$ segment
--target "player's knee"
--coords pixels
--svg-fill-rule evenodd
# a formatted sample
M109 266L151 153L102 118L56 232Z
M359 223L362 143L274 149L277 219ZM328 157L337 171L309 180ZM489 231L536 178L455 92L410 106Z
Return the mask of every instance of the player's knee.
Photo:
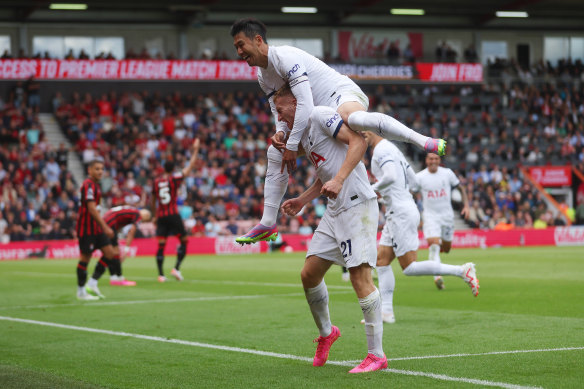
M268 148L267 153L268 162L276 162L281 163L282 159L283 156L281 152L272 145L271 144Z
M367 116L367 112L363 111L357 111L348 115L347 120L347 122L350 128L355 131L365 131L365 121Z
M451 251L451 244L443 244L441 248L441 252L448 253Z
M316 273L316 272L309 268L304 267L301 271L301 275L300 273L302 283L305 288L310 288L315 287L319 284L321 280Z

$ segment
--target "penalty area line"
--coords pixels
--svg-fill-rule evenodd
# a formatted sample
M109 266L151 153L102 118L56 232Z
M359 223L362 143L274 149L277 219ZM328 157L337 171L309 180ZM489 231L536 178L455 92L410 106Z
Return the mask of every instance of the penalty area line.
M242 353L283 359L294 360L313 363L313 358L299 356L265 351L205 343L137 334L86 327L11 317L5 316L0 316L0 320L4 321L22 323L78 331L139 339L165 343L177 344L194 347ZM458 382L510 389L533 389L537 387L515 385L506 383L460 377L455 377L439 374L388 368L382 371L383 372L404 375L425 377L443 381ZM345 361L328 361L328 365L336 365L340 366L353 367L355 364Z

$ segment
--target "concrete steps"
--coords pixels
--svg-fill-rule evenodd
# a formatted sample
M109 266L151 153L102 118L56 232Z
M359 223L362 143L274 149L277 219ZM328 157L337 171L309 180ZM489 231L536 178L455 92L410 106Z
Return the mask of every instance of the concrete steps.
M70 141L66 138L61 129L53 114L49 113L40 113L38 116L44 131L46 140L55 150L59 148L60 144L64 143L69 150L73 147ZM77 184L80 185L85 178L85 174L82 162L77 153L73 151L69 151L67 159L67 168L72 174Z

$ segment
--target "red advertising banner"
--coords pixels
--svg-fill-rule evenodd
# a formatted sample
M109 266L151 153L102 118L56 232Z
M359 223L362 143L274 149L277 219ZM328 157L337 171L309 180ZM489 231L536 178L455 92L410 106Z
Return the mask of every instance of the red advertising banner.
M529 246L584 246L584 226L572 226L541 229L518 229L507 231L481 230L477 229L456 231L454 236L453 247L466 248L510 247ZM0 260L51 259L66 259L79 257L79 249L76 241L43 241L17 242L6 244L0 244ZM190 238L187 248L187 254L253 254L264 253L268 251L268 245L265 241L258 244L241 246L234 241L234 237L226 236L215 238ZM129 257L142 256L155 256L157 249L157 239L135 239L130 248ZM282 236L286 253L287 251L305 252L311 240L311 236L293 234ZM173 239L169 241L166 247L166 254L176 253L177 241ZM420 232L420 248L428 248L427 243ZM95 257L99 256L96 250Z
M558 166L552 167L547 166L543 167L529 167L529 173L536 182L545 187L551 187L572 186L572 172L570 167L562 166Z
M339 56L345 61L351 62L356 59L379 58L387 58L387 54L388 50L392 44L398 48L402 54L409 45L415 58L421 58L423 55L423 34L411 32L395 32L379 31L367 32L345 31L339 31L337 36Z
M158 60L44 60L23 59L25 60L0 60L0 79L25 79L32 76L40 80L257 80L257 67L251 67L244 61Z
M257 77L257 67L250 67L245 61L162 60L33 60L26 59L22 60L0 60L0 80L25 79L31 76L39 80L224 80L255 81ZM453 64L419 63L414 65L376 65L334 64L330 65L333 69L354 79L407 80L415 79L434 82L483 82L483 69L481 64Z
M416 63L417 78L423 81L440 82L483 82L483 68L481 64L469 63L463 63L459 64L455 63Z

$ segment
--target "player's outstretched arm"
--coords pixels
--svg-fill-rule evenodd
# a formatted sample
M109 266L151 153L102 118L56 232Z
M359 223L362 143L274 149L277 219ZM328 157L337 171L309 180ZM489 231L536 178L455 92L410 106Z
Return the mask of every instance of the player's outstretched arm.
M469 206L468 195L467 195L465 187L461 184L460 186L459 184L459 188L463 202L463 207L461 211L461 215L466 219L468 219L469 215Z
M363 157L367 148L367 144L364 138L358 133L351 130L347 125L343 123L336 136L336 139L344 143L349 145L346 158L340 168L336 176L322 186L321 194L335 200L341 189L344 182Z
M87 207L90 214L93 218L99 224L103 231L109 238L113 238L114 237L114 233L112 229L105 222L101 216L97 208L95 201L88 201L87 203Z
M189 163L182 171L183 176L187 176L192 170L194 167L198 157L198 154L200 146L200 139L196 138L193 143L193 149L191 157Z
M304 206L306 204L319 196L322 186L322 182L318 178L306 191L302 193L299 197L287 200L283 203L281 208L284 213L290 216L295 216Z

